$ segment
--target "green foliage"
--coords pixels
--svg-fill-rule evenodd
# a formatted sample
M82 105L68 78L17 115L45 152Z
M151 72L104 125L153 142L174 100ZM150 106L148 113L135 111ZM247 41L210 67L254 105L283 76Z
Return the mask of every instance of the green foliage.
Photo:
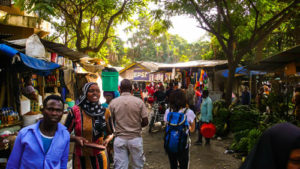
M216 128L216 135L219 136L226 136L228 133L229 132L228 123L229 114L230 114L229 110L227 109L224 101L221 100L219 101L214 102L213 109L213 124L215 124Z
M249 106L242 105L238 105L232 109L229 121L230 121L230 127L231 131L236 132L244 130L249 129L255 128L258 124L259 120L259 114L258 110L250 108Z
M258 142L260 137L262 134L263 133L259 130L257 129L253 129L249 132L248 137L248 147L247 145L248 149L248 154Z

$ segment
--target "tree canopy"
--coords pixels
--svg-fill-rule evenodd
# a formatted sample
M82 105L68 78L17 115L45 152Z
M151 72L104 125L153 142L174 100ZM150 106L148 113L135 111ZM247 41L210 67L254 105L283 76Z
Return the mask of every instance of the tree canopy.
M65 44L70 45L74 45L78 51L86 53L91 52L95 53L99 52L109 38L115 37L115 26L125 21L130 20L133 15L140 10L144 11L149 0L15 0L18 5L27 10L36 12L41 18L49 21L53 24L57 31L57 37L64 37Z
M299 0L290 0L286 1L276 0L272 1L264 0L246 0L242 1L236 0L229 1L223 0L174 0L172 1L163 1L164 8L156 11L158 17L178 15L184 14L189 15L196 19L199 23L199 27L209 32L215 36L229 64L229 78L226 86L226 96L227 104L230 104L231 100L232 85L232 81L234 77L235 69L242 59L263 40L282 24L289 19L295 17L295 15L299 9Z

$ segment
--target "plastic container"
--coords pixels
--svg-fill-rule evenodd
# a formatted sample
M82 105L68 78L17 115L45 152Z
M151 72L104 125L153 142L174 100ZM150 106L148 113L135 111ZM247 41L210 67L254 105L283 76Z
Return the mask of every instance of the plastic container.
M42 117L44 116L42 114L38 114L36 115L24 115L23 118L23 126L25 127L35 123Z
M102 87L103 91L117 91L118 89L118 85L119 73L117 72L102 72L102 76L101 74L102 80Z

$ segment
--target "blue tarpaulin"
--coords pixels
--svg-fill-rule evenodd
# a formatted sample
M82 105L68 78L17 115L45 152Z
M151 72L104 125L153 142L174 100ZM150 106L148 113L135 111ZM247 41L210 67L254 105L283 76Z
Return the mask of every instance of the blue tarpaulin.
M240 67L236 68L235 74L246 75L251 75L249 74L253 75L266 74L266 72L256 71L250 71L244 67ZM222 70L222 75L227 78L229 73L229 70L227 69L223 71Z
M49 62L35 58L28 56L9 46L4 44L0 44L0 51L9 57L12 58L17 54L19 55L22 63L27 67L36 71L38 74L43 75L49 75L51 72L52 71L60 67L61 66L57 64L52 62Z

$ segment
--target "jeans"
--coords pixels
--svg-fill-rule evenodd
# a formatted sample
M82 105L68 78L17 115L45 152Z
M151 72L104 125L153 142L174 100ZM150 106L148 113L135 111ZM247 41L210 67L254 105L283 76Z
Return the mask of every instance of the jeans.
M142 169L144 165L145 159L143 149L143 142L141 137L139 137L132 139L128 140L120 138L121 137L116 137L114 141L114 169L128 169L129 161L129 156L132 163L131 168L134 169Z

